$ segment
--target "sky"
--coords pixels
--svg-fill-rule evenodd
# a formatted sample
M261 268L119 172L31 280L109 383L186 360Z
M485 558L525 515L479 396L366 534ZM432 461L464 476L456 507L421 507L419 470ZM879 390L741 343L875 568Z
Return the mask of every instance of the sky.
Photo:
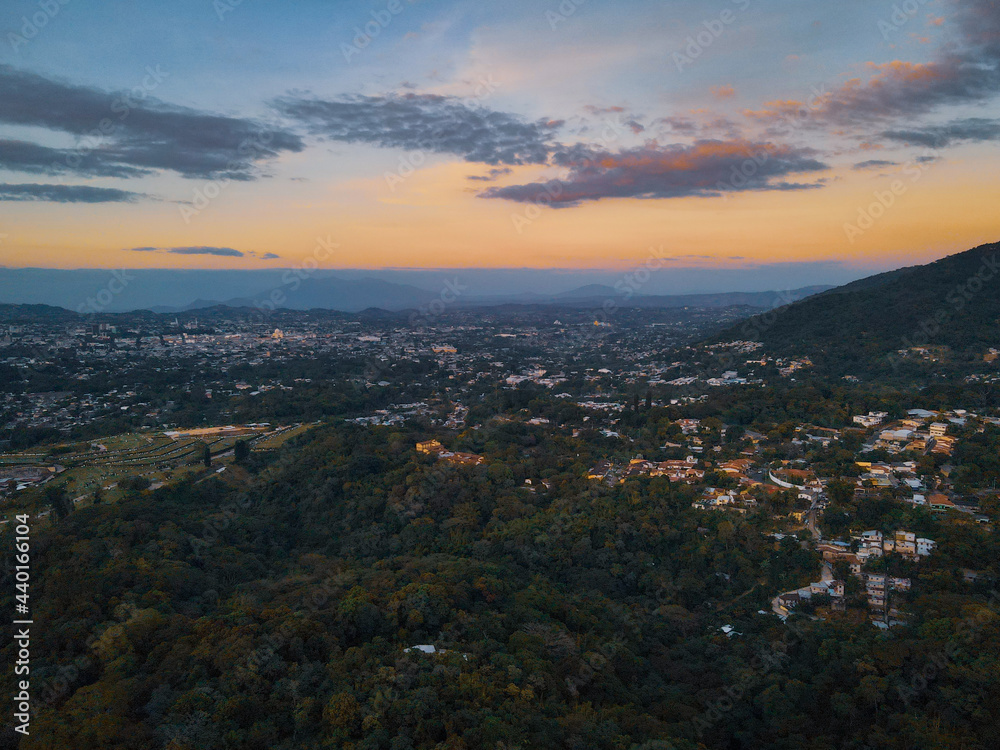
M656 263L658 267L757 274L801 265L799 283L838 283L842 278L931 260L1000 238L1000 4L992 0L659 0L347 1L207 0L5 0L0 11L0 265L10 268L397 269L450 268L589 269L617 272Z

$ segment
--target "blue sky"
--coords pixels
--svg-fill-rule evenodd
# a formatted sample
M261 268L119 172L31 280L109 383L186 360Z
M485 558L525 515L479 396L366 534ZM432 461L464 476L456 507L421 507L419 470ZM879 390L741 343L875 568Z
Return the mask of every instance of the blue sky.
M591 268L625 267L660 246L680 257L707 255L718 265L805 261L879 268L928 259L996 238L997 227L980 209L995 202L996 145L1000 137L1000 9L989 0L841 0L735 0L614 3L602 0L536 2L176 0L170 1L8 0L0 14L0 77L10 108L0 120L0 258L6 265L80 266L263 267L304 262L320 237L333 233L343 241L332 267L525 266ZM127 112L115 131L96 140L86 135L124 100ZM132 253L142 247L239 248L236 254ZM865 228L874 201L902 179L889 211ZM256 133L267 133L269 143L238 152ZM749 179L730 177L750 160L758 163Z

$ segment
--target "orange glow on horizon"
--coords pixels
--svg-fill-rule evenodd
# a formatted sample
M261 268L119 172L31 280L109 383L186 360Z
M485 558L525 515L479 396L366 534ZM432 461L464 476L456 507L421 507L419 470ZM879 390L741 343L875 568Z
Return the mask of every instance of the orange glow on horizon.
M189 224L182 222L172 204L63 206L58 224L44 223L50 216L40 204L25 204L2 222L7 237L0 247L2 262L9 266L151 268L277 268L298 266L309 258L321 239L340 246L325 268L627 268L648 258L652 248L662 248L666 256L710 256L695 263L686 258L682 265L734 266L781 262L832 261L873 268L929 260L999 239L994 210L1000 191L988 163L945 161L930 165L916 180L900 171L884 175L838 169L824 189L740 193L724 198L681 198L666 200L610 199L559 209L477 198L481 184L465 179L478 168L462 163L445 163L421 168L392 191L382 177L294 189L277 198L255 193L252 186L236 186L231 200L222 199ZM247 253L276 253L281 258L270 260L130 252L126 248L152 245L160 247L197 246L231 247ZM851 242L844 229L898 178L907 189L874 224ZM507 178L514 184L545 178L543 169L526 166ZM528 220L518 232L515 217Z

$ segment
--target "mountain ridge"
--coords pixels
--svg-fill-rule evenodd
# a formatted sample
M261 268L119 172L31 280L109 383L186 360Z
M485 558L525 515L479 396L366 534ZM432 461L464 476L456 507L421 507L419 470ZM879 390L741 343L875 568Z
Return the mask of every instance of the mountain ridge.
M811 356L830 365L836 360L841 371L872 362L884 367L892 362L887 358L902 351L930 347L944 348L963 356L979 355L992 346L1000 346L1000 243L990 243L925 264L869 277L779 308L768 316L757 315L720 333L713 341L746 339L762 342L771 354Z

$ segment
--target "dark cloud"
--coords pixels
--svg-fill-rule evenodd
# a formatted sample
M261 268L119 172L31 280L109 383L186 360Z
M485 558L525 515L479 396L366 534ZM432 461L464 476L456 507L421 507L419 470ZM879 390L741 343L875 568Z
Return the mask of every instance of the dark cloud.
M485 198L498 198L521 202L544 203L557 207L575 206L585 201L616 197L652 199L696 196L711 197L733 192L777 190L800 190L820 187L822 182L792 183L780 179L792 174L821 171L829 167L816 159L811 149L743 141L701 140L690 146L674 145L662 147L654 143L614 153L579 145L555 153L551 162L568 169L568 176L549 182L490 188L479 195Z
M260 256L261 258L267 260L274 259L278 259L282 256L271 252L268 252Z
M868 160L855 164L853 167L854 170L863 170L895 166L899 166L897 162L886 160Z
M129 249L133 252L152 252L185 255L207 255L225 257L245 257L244 253L238 250L232 248L200 246L194 246L192 247L139 247Z
M196 246L198 247L174 247L167 250L170 254L191 255L208 255L226 257L244 257L244 253L232 248Z
M494 181L500 177L510 174L513 170L508 167L500 167L490 169L487 175L476 175L468 176L468 180L490 182Z
M143 194L116 189L84 186L55 185L41 184L0 184L0 201L27 201L67 203L133 202L140 198L147 197Z
M37 174L54 175L72 173L87 176L130 178L152 174L151 170L134 167L119 163L99 152L84 152L68 149L58 149L18 140L0 140L0 169Z
M681 135L696 135L701 127L689 118L672 116L659 118L654 121L653 125L658 127L665 132L669 132Z
M280 112L305 124L312 133L334 140L355 143L367 143L383 147L457 155L470 162L515 165L545 163L552 147L551 135L561 122L545 121L528 122L512 114L495 111L448 96L408 93L379 96L354 96L336 100L329 100L283 97L274 104Z
M717 116L702 117L696 120L688 117L679 117L672 116L657 118L651 122L650 129L659 139L670 138L688 138L738 140L743 138L743 129L740 125L727 117Z
M160 102L147 95L161 74L151 70L144 85L131 92L116 94L89 87L69 84L0 64L0 123L39 127L79 136L80 148L44 153L20 148L19 157L29 169L23 171L42 171L36 159L57 156L60 166L49 166L48 173L65 171L113 176L137 176L151 170L170 170L192 178L254 179L258 174L256 163L287 151L302 151L302 138L286 130L270 128L250 119L225 117Z
M915 129L885 131L882 137L911 145L917 145L935 149L944 148L959 142L980 142L1000 140L1000 120L980 118L969 118L937 126L931 126Z

